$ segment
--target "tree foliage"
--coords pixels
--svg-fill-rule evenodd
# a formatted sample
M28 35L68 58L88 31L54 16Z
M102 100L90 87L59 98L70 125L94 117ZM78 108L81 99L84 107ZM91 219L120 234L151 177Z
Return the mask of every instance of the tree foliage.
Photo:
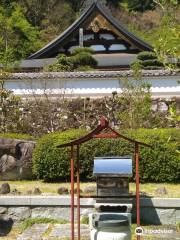
M127 0L129 9L130 11L134 11L143 12L147 10L151 10L154 9L156 4L152 1L154 0Z
M5 85L5 79L7 79L8 75L8 73L1 71L0 74L0 132L4 132L2 133L9 132L13 132L13 131L18 129L19 122L20 118L20 108L19 110L20 104L20 98L14 95L12 91L6 89L4 85Z
M15 4L8 8L4 8L0 7L0 62L5 63L9 62L13 62L14 60L18 60L26 56L36 49L38 49L41 45L39 40L38 37L39 36L38 29L32 26L27 20L25 16L22 8L18 5Z
M122 91L121 96L117 97L117 101L119 101L120 105L124 106L124 108L119 111L116 112L117 116L124 127L134 129L143 127L144 123L147 122L151 114L151 104L152 106L150 88L151 88L150 84L146 83L142 78L141 72L139 68L140 67L138 63L136 62L133 66L134 75L134 79L133 80L124 78L121 82L122 82Z

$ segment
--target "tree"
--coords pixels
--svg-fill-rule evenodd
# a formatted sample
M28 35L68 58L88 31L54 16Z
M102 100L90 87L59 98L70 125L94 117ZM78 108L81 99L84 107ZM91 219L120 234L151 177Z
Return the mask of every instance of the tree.
M151 107L152 103L151 100L150 85L143 81L142 76L138 63L133 66L134 77L133 75L134 80L128 79L123 79L122 82L122 94L119 96L117 96L117 100L120 106L120 109L116 111L116 114L121 123L121 125L125 128L129 128L133 129L137 128L148 127L146 123L147 123L151 113Z
M77 0L79 1L75 0L67 0L71 5L73 9L76 12L80 12L78 11L84 9L94 2L94 0ZM105 5L107 4L107 5L111 6L115 6L117 7L121 1L122 2L124 1L122 0L97 0L101 3Z
M26 19L24 15L23 10L20 6L15 4L15 5L8 8L4 8L0 7L0 62L6 65L8 61L12 63L14 60L18 60L28 55L32 52L38 49L41 45L41 44L38 38L38 29L34 27L31 26L31 25Z
M9 75L9 73L7 73L1 70L0 73L0 132L6 132L10 131L11 132L15 132L17 131L20 119L20 115L21 115L19 107L20 107L20 102L21 102L20 98L14 95L13 92L5 88L5 80Z
M132 11L136 11L143 12L147 10L151 10L154 9L156 4L152 1L154 0L127 0L129 10Z
M177 0L156 0L155 2L161 7L162 13L162 19L160 23L160 26L154 30L154 37L155 41L154 45L154 49L160 61L161 61L165 64L164 65L172 67L172 66L169 62L169 58L173 58L176 64L180 55L180 46L179 42L180 36L180 20L178 16L178 14L175 14L177 10L180 10L180 7ZM175 66L174 63L173 66Z

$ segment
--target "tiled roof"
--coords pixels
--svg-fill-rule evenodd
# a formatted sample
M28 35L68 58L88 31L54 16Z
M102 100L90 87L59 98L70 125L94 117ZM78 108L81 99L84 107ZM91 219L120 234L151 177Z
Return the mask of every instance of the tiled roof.
M45 46L27 58L30 59L46 58L49 52L50 53L51 53L57 48L67 39L85 23L85 22L95 11L99 11L121 34L125 36L130 40L137 46L139 46L142 50L147 51L152 51L153 48L148 44L134 35L134 34L130 32L115 19L107 11L99 2L100 1L94 1L85 12L81 15L79 19L76 20L73 24L57 37Z
M14 73L9 76L10 79L67 79L71 78L75 79L88 78L112 78L129 77L133 77L133 73L132 69L127 71L100 71L80 72L49 72L29 73ZM142 73L143 77L149 77L168 76L180 76L180 70L143 70Z

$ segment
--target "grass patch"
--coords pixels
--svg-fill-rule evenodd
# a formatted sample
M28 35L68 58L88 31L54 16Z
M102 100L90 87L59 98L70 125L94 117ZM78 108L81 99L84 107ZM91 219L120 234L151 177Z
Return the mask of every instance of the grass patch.
M48 236L49 236L53 229L53 224L49 224L49 226L45 233L43 235L43 239L46 238L46 240Z
M178 232L180 232L180 221L177 225Z
M29 190L33 191L36 187L40 188L42 195L57 195L57 191L59 187L65 187L69 189L70 191L70 183L60 182L62 183L46 183L42 181L36 180L32 181L7 181L10 185L11 189L16 189L21 192L22 195L27 195L27 191ZM179 187L180 189L180 184L162 183L148 183L144 184L140 184L140 190L141 192L145 192L150 196L154 197L173 198L180 198L180 194ZM165 187L168 193L169 194L163 195L156 195L155 190L160 187ZM81 183L81 188L83 191L85 187L90 186L96 186L96 182L88 182L84 183L85 182ZM134 192L135 194L135 183L130 183L130 192ZM5 182L6 181L0 181L0 185Z
M89 217L87 216L82 216L81 220L81 224L85 224L88 225L89 223Z
M20 227L21 231L22 232L26 230L28 228L35 224L48 224L46 223L55 224L64 224L68 223L68 221L60 219L43 218L29 218L31 219L26 219L21 225Z

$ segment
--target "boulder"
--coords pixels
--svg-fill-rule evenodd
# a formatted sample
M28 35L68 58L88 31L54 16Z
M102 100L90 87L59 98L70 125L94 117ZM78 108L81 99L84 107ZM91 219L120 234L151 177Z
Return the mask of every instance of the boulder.
M42 192L41 191L39 188L35 188L33 194L36 195L41 195Z
M28 179L32 179L33 176L32 171L32 154L33 150L35 147L35 142L22 140L0 138L0 180L17 180Z
M7 183L3 183L1 186L0 190L0 194L6 194L10 193L10 185Z
M5 214L7 212L7 208L3 207L0 207L0 215L3 214Z
M97 190L96 186L87 186L85 187L83 192L86 194L95 194Z
M16 195L20 195L21 194L20 190L19 192L16 188L12 190L11 193L11 194Z
M64 187L60 187L59 189L58 187L57 193L61 195L66 194L68 194L69 193L68 188Z

